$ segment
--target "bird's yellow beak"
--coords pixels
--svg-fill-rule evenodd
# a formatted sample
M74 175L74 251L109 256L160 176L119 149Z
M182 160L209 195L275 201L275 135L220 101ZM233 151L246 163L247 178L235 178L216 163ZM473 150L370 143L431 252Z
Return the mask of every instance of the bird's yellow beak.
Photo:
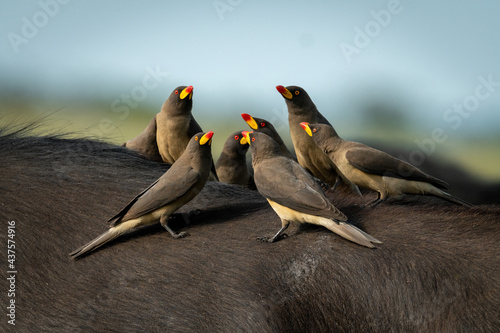
M253 130L257 130L258 128L257 122L254 119L251 115L244 113L241 114L242 117L245 121Z
M192 97L193 86L189 86L182 90L182 92L180 94L180 99L183 99L189 96L190 101Z
M214 133L213 131L210 131L206 133L200 138L199 143L201 145L205 145L208 141L208 145L212 144L211 143L211 140Z
M240 145L242 145L249 144L249 143L246 138L245 136L242 136L240 140Z
M307 122L301 122L300 125L306 132L308 135L312 137L312 132L309 126L309 123Z
M281 93L284 98L288 99L292 99L293 95L292 94L288 89L281 85L277 85L279 86L276 86L276 89Z
M246 141L249 145L251 145L251 141L249 135L249 134L253 132L253 131L251 132L247 131L243 131L242 134L244 137Z

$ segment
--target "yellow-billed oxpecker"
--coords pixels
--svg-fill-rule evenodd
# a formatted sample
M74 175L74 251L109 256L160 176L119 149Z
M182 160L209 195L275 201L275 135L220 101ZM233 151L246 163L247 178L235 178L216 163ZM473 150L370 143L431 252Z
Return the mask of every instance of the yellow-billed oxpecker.
M270 122L266 120L261 118L253 117L251 115L244 113L240 114L244 120L250 127L254 132L261 132L273 138L279 145L282 152L284 156L294 159L295 158L285 144L281 137L276 130L274 126Z
M374 206L390 197L401 198L406 194L435 196L459 205L470 206L472 205L443 191L447 187L447 183L439 179L429 175L412 165L381 151L357 142L342 140L331 125L321 124L311 124L303 122L299 125L304 129L304 133L312 138L317 145L337 166L346 177L357 186L378 192L378 198L370 204Z
M224 183L242 185L252 187L253 182L253 178L249 172L247 165L246 155L249 145L245 137L243 136L242 131L236 131L229 136L225 142L223 149L216 163L216 170L220 181Z
M135 138L126 142L124 146L137 151L148 158L154 160L158 160L158 154L165 163L173 164L182 154L192 136L203 131L192 115L192 108L193 86L180 86L174 89L162 106L161 110L151 121L147 128ZM211 180L218 180L215 168L212 161Z
M162 158L159 152L156 140L156 133L157 129L156 124L156 116L151 119L151 120L147 127L136 137L121 145L128 148L128 149L136 151L144 157L150 160L161 162Z
M381 242L349 223L347 217L328 200L321 188L310 174L296 162L289 158L284 157L277 142L265 134L257 132L243 132L250 144L252 155L252 162L254 170L254 178L257 189L268 201L281 220L283 226L273 237L265 240L273 242L279 239L291 221L314 224L323 226L346 239L363 246L374 248L373 243Z
M318 111L315 105L307 93L303 88L296 86L290 86L286 87L279 85L276 88L280 94L284 97L288 111L289 128L294 148L298 163L314 176L324 181L335 188L339 183L344 185L360 195L359 189L352 183L341 173L328 156L321 151L310 137L304 132L300 126L300 122L319 123L329 124L328 120Z
M212 131L205 133L201 132L194 135L183 153L163 175L133 199L117 214L109 220L111 227L108 231L70 254L74 258L90 252L121 235L138 227L159 222L175 239L187 235L185 232L175 233L168 225L168 218L179 208L197 196L204 186L209 176L212 159L211 150Z

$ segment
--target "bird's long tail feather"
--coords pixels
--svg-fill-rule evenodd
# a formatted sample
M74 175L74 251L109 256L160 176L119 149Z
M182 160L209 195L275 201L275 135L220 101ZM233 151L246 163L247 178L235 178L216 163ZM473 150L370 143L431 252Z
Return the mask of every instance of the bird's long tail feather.
M111 241L121 235L124 232L119 228L111 228L106 232L102 234L93 240L74 251L69 254L73 259L75 259L94 250Z
M439 192L431 193L435 196L455 204L472 208L475 206L466 201L452 195L446 192L439 190L438 189Z
M351 224L347 222L337 222L330 220L322 225L324 226L333 232L353 242L366 247L372 248L376 247L372 243L382 243L382 242L363 231Z

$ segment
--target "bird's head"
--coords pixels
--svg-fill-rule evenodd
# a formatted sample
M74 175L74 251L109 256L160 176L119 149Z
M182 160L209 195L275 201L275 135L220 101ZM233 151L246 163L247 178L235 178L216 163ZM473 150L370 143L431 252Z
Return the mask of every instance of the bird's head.
M174 164L178 163L182 159L184 163L188 164L194 169L200 172L208 177L212 163L211 145L212 139L214 133L211 131L207 132L200 132L194 135L190 140L186 148L181 156Z
M198 145L203 146L210 146L212 141L212 139L214 132L212 131L211 131L204 133L202 132L198 133L193 136L193 139Z
M260 160L276 156L280 156L282 155L280 147L278 143L272 138L264 133L251 131L252 132L244 131L243 130L243 134L250 145L252 153L252 160L254 164Z
M170 114L189 112L191 111L192 105L193 86L180 86L175 88L170 95L163 105L162 110L164 109L166 111Z
M287 106L293 106L299 108L307 108L311 107L311 106L315 108L314 104L311 99L307 93L303 88L296 86L289 86L285 87L279 84L276 88L279 93L284 97Z
M242 133L246 131L236 131L229 136L224 145L224 150L234 152L243 155L245 155L249 148L249 144L246 137Z
M251 127L253 131L260 132L264 133L274 138L275 135L277 135L277 132L273 125L268 121L264 119L255 117L252 117L251 115L244 113L240 114L247 124Z
M301 122L300 125L305 131L309 136L311 136L315 143L321 148L329 140L327 139L331 138L338 136L333 127L326 124L311 124L307 122Z

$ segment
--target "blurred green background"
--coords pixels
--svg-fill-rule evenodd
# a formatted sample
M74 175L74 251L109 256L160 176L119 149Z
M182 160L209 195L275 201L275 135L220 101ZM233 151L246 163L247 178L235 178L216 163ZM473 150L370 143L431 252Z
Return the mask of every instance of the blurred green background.
M225 140L233 131L248 128L239 115L244 112L271 121L290 146L286 108L282 97L275 89L276 85L299 85L306 89L318 108L344 138L400 148L405 152L401 157L418 165L421 158L430 158L454 165L487 182L500 182L500 44L498 40L500 3L496 1L373 1L369 2L325 1L192 1L188 3L109 1L105 3L94 1L78 2L43 0L4 3L0 14L1 52L3 59L0 65L0 126L9 127L32 122L41 122L36 134L67 133L76 137L90 137L119 144L140 134L176 85L194 85L193 114L204 130L214 130L213 153L217 157ZM432 134L437 128L445 139L435 142Z

